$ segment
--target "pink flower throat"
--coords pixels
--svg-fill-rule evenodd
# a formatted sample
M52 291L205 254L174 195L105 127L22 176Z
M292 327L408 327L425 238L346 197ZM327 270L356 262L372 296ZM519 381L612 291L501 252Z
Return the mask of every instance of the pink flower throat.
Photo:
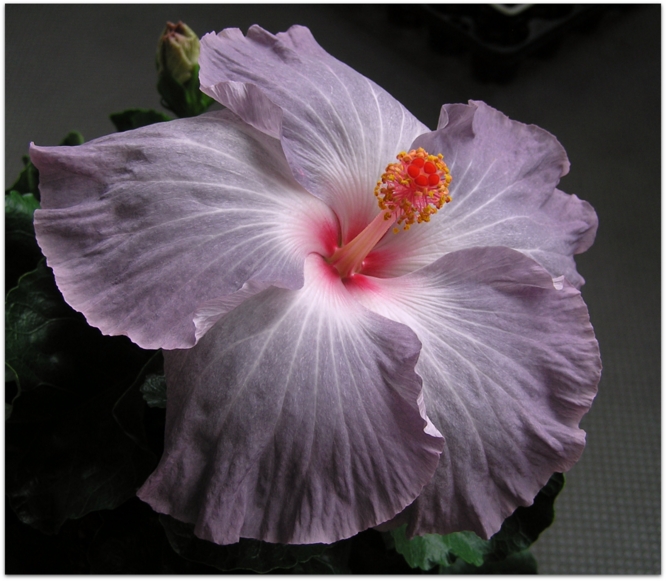
M366 257L394 224L401 225L404 230L409 230L412 224L425 222L445 204L451 201L448 187L452 179L448 168L444 162L442 154L436 156L428 154L422 147L408 152L402 152L397 155L397 161L389 164L377 183L374 192L381 210L368 226L347 244L336 249L327 261L336 268L341 278L345 279L361 271ZM397 226L393 230L397 234L401 229Z

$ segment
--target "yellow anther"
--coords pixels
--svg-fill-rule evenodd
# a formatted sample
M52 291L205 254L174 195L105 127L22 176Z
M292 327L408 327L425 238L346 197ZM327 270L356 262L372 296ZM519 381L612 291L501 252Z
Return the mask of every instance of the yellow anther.
M389 216L395 215L397 224L404 224L403 229L408 230L411 224L429 221L431 215L451 200L448 189L451 180L451 176L441 154L431 155L421 148L407 152L400 152L397 156L398 162L390 163L374 191L381 209L390 211Z

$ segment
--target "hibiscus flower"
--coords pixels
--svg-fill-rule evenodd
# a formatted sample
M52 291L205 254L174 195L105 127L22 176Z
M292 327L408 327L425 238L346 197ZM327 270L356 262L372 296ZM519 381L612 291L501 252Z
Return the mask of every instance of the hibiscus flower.
M245 36L236 28L202 37L200 62L201 90L226 106L225 110L103 137L78 147L31 147L32 160L39 169L42 209L35 213L36 234L66 300L106 335L125 334L144 349L164 348L167 401L165 452L158 466L137 494L157 511L194 524L197 536L224 545L245 537L283 543L329 543L386 522L408 523L408 535L470 530L487 539L518 506L529 505L553 472L569 470L583 452L585 437L577 425L595 397L601 362L572 256L592 245L597 219L590 205L555 188L569 167L564 148L545 130L515 122L481 102L443 106L437 130L431 131L381 88L326 53L303 26L275 35L253 26Z

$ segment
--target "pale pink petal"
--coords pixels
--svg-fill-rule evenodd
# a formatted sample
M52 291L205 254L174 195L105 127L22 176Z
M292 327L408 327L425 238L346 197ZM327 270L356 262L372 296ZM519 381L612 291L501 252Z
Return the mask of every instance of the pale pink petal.
M417 136L429 130L398 102L376 84L326 53L316 42L307 28L295 25L285 33L273 35L257 26L249 28L246 38L238 29L228 29L216 34L205 35L201 40L200 79L203 91L234 111L247 122L274 137L280 137L295 178L309 191L332 207L340 220L344 243L356 235L379 212L373 191L378 179L399 151L407 148Z
M554 276L563 276L578 288L584 283L583 278L577 273L573 255L585 251L594 239L597 226L597 216L589 204L556 189L559 179L568 172L569 164L564 149L551 134L535 126L515 122L481 102L473 102L469 105L447 105L443 107L438 130L420 137L413 143L432 153L443 153L453 179L450 188L452 200L426 224L415 226L409 231L386 237L378 247L375 260L380 267L367 273L382 276L396 276L431 263L444 253L466 248L485 246L504 246L516 249L535 259Z
M273 285L266 282L258 282L254 280L250 280L243 285L239 290L229 295L219 297L200 303L194 314L193 318L196 330L195 335L197 341L220 319L226 314L241 304L246 300Z
M585 445L585 433L577 426L595 397L601 367L598 348L585 305L578 291L562 279L555 281L540 265L517 251L498 247L468 249L448 254L426 268L396 279L372 279L360 276L348 286L353 295L375 312L409 326L424 344L416 369L421 376L428 416L447 441L435 477L402 518L409 518L408 534L441 533L470 530L487 539L519 505L528 505L553 473L568 471L578 459Z
M235 543L242 537L282 543L331 543L388 520L414 500L434 472L444 442L419 411L420 381L414 370L421 344L409 328L372 313L349 297L338 277L320 257L313 255L306 263L306 284L299 292L270 288L248 299L217 322L193 349L164 353L168 392L165 452L159 466L137 494L157 511L194 524L196 536L221 544Z
M235 292L248 280L296 289L303 284L303 263L309 252L327 252L337 242L337 223L331 211L294 181L278 141L244 124L228 111L151 126L104 137L76 147L31 147L31 158L39 170L42 208L35 213L36 236L67 302L86 315L88 322L110 335L124 334L144 348L182 348L195 344L194 314L200 303Z

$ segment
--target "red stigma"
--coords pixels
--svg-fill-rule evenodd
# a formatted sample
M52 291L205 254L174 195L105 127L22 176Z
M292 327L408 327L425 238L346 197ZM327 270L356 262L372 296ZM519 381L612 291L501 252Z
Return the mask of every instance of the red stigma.
M448 192L448 186L451 180L451 176L441 154L436 156L428 154L424 149L418 148L407 153L403 152L397 155L398 161L388 165L375 190L381 210L389 210L383 215L386 220L393 218L407 230L414 222L427 222L433 214L451 199Z

